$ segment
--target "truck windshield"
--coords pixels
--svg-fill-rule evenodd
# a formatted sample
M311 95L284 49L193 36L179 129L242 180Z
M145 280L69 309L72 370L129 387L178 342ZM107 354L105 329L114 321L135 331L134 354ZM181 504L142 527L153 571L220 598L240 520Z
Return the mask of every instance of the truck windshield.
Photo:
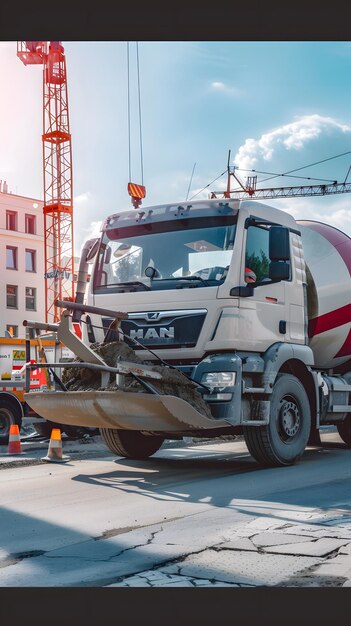
M167 230L160 231L160 225L149 225L148 230L144 228L141 235L123 237L123 229L113 229L105 231L103 235L93 277L93 289L95 293L105 293L115 291L126 291L153 290L213 286L221 284L225 279L231 261L236 225L236 216L232 215L214 219L183 220L183 224L177 222L167 223Z

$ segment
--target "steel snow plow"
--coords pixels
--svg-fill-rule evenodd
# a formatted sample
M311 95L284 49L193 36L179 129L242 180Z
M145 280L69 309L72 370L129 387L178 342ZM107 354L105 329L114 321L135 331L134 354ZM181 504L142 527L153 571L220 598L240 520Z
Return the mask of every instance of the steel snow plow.
M223 420L214 420L202 414L186 401L178 397L166 395L158 395L144 392L134 393L115 389L115 391L79 391L32 393L27 395L26 400L34 410L38 410L48 420L79 426L122 429L153 432L180 432L207 429L222 426L230 426Z
M213 419L208 405L198 391L199 385L188 378L177 369L164 365L151 365L143 362L124 341L107 341L92 349L77 336L73 330L71 313L68 309L63 312L61 321L56 328L57 338L75 354L77 359L70 362L49 364L51 370L63 370L61 378L55 375L60 387L54 391L29 392L24 395L29 406L50 422L73 426L99 428L103 438L110 449L124 456L141 457L149 456L159 448L165 438L179 438L199 431L228 428L231 424L222 419ZM83 307L85 311L93 309L114 316L113 329L117 331L120 320L127 318L125 314L88 307ZM25 326L37 327L39 323L24 321ZM78 306L73 303L69 303L70 310ZM45 324L41 323L39 328L44 329ZM29 370L32 365L27 363Z

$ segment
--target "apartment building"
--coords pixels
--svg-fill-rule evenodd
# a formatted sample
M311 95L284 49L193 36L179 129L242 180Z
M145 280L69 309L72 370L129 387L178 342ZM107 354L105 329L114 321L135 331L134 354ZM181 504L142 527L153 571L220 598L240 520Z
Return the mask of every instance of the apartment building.
M45 321L44 251L44 231L43 202L39 200L20 196L9 192L6 182L0 181L0 327L0 337L10 336L25 337L24 319L39 321Z

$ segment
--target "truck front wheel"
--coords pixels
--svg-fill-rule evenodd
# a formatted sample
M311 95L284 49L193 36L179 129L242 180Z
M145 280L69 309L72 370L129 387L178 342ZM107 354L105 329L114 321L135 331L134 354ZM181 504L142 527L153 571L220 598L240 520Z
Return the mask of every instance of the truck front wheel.
M344 442L349 447L351 447L351 414L349 413L344 421L338 424L337 423L337 428L339 435Z
M145 459L157 452L164 442L164 437L158 436L144 435L138 431L134 431L114 429L100 429L100 433L103 440L110 450L117 455L132 459Z
M251 455L261 464L267 466L285 466L293 464L303 453L307 444L311 427L311 416L309 400L305 390L299 379L289 374L279 374L276 379L270 399L270 417L268 425L257 427L244 426L244 435L246 444Z
M20 431L22 423L22 412L21 407L19 403L17 403L16 399L12 400L5 396L0 398L0 445L8 445L10 426L17 424Z

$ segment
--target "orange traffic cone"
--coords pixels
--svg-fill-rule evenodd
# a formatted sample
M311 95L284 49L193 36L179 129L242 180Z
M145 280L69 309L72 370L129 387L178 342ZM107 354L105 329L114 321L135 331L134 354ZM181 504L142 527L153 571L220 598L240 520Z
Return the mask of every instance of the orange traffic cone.
M71 458L67 456L63 456L62 451L62 447L61 432L59 428L53 428L51 434L47 456L42 458L43 462L44 461L59 463L66 462Z
M17 424L13 424L15 425L10 425L9 437L8 448L7 454L12 455L23 454L21 447L19 428Z

